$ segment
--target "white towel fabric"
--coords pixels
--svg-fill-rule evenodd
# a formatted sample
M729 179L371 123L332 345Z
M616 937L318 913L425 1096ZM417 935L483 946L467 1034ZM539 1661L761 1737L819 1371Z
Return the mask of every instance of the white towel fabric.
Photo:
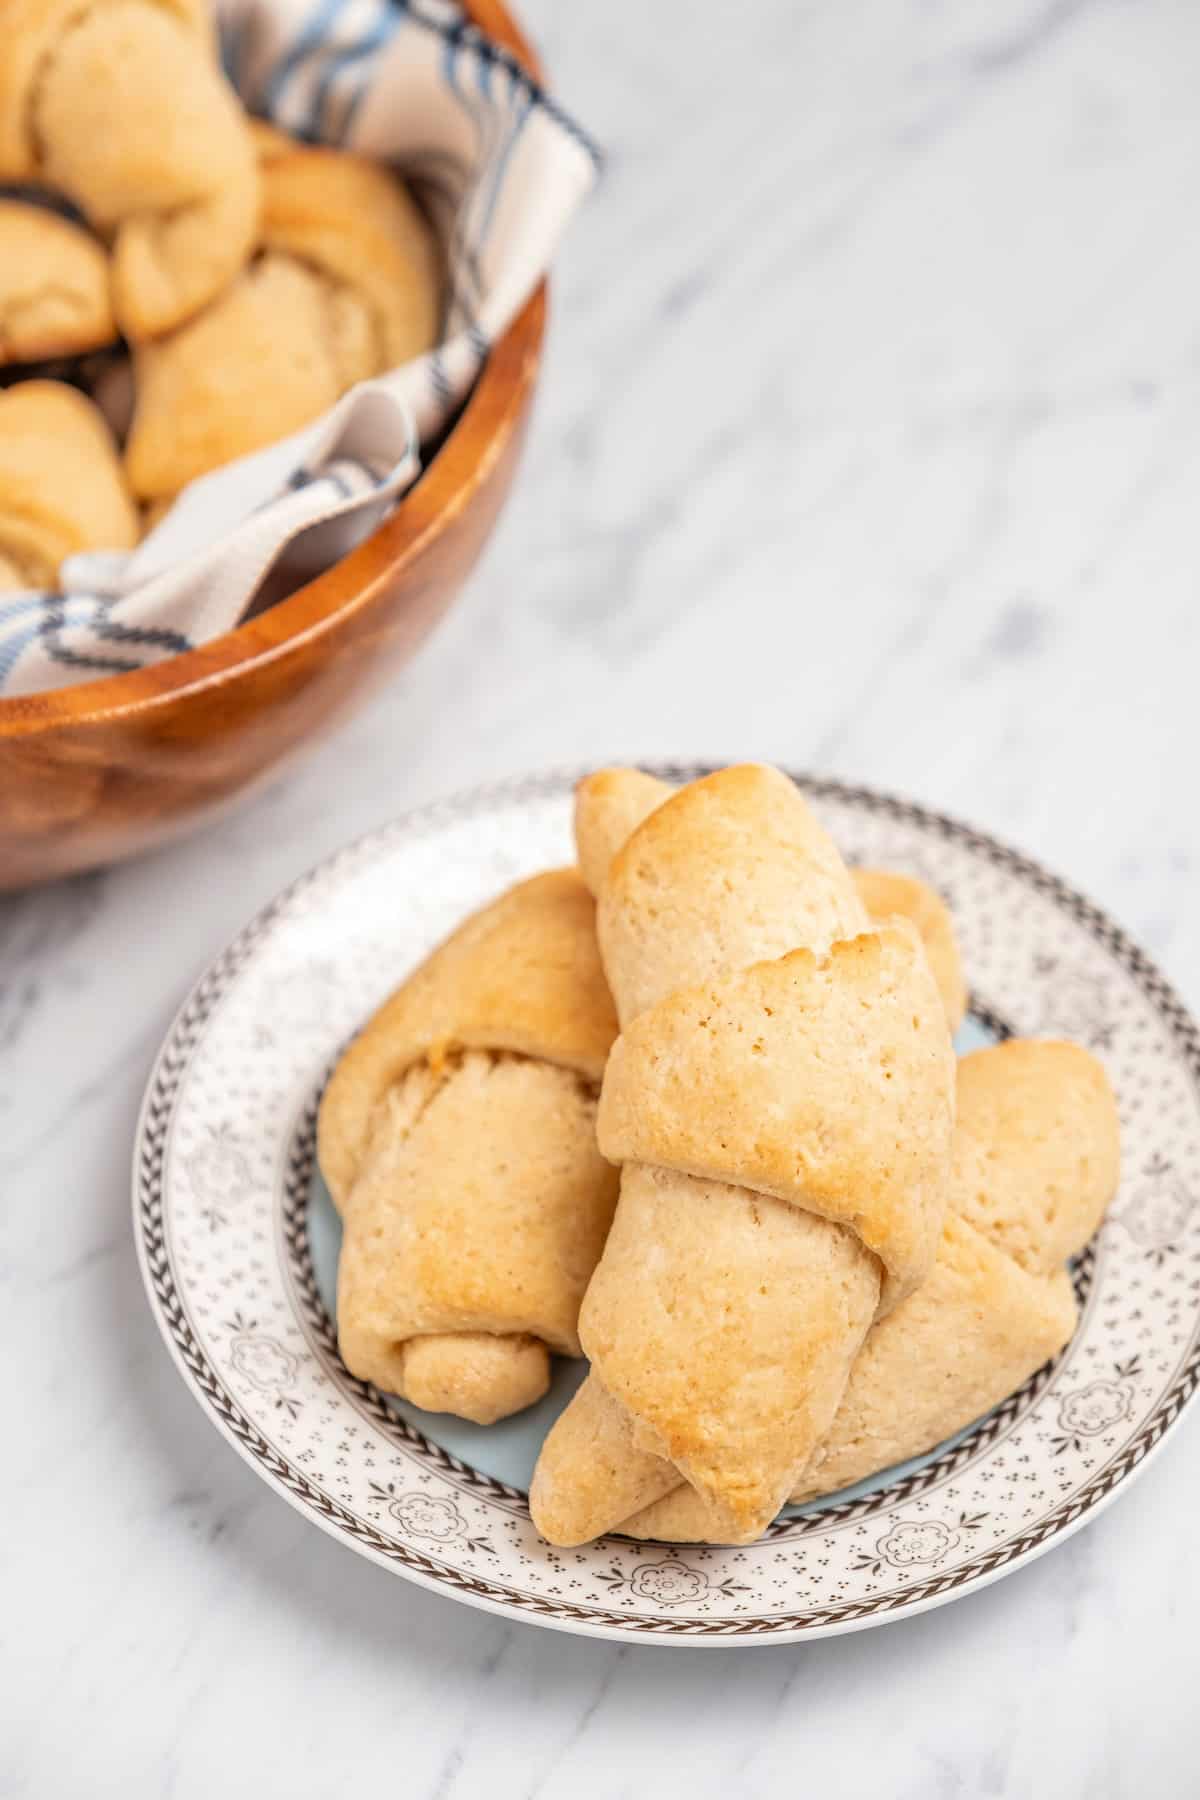
M420 183L448 252L448 300L442 341L433 352L351 391L328 415L291 438L193 482L159 525L131 552L82 554L63 564L59 593L0 593L0 697L28 693L125 671L182 651L237 625L266 574L286 553L289 571L308 579L364 538L420 471L420 445L436 436L467 395L492 343L507 327L544 274L566 224L595 177L598 157L587 139L505 51L485 38L444 0L216 0L226 69L248 108L305 140L336 144L395 164Z

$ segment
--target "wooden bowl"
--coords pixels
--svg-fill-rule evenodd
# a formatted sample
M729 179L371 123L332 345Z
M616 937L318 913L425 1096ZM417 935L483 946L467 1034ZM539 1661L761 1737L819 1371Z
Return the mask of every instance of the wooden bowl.
M497 343L460 418L418 483L370 538L326 573L233 631L182 655L128 674L0 702L0 891L116 861L192 831L212 819L306 748L395 672L449 607L490 534L511 483L538 373L546 307L544 284ZM538 75L536 57L499 0L467 0L472 19Z

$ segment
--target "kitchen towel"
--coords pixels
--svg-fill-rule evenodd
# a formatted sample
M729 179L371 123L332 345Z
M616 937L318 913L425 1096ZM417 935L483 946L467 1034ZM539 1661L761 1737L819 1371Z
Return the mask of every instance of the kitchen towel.
M441 342L432 352L352 390L325 417L284 441L193 481L159 525L133 551L77 554L62 566L60 592L0 592L0 697L25 694L129 670L186 650L237 625L269 572L286 556L290 573L307 580L363 539L421 471L421 446L431 442L462 405L489 351L543 277L568 221L595 178L598 158L589 141L508 52L489 40L446 0L216 0L225 68L249 110L305 140L333 144L394 164L418 184L447 251L447 297Z

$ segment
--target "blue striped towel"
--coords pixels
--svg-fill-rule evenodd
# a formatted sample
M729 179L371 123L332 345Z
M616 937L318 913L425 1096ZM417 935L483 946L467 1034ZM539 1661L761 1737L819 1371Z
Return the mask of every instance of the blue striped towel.
M589 141L507 53L482 35L449 0L216 0L227 72L249 109L305 140L336 144L398 165L419 182L447 249L448 297L442 340L433 352L353 390L324 418L289 439L193 482L166 516L133 552L84 553L63 564L61 591L0 593L0 696L28 693L128 670L192 647L237 625L269 570L287 553L289 572L307 579L361 541L420 472L420 446L434 437L466 397L488 353L543 276L568 220L596 177L597 157Z

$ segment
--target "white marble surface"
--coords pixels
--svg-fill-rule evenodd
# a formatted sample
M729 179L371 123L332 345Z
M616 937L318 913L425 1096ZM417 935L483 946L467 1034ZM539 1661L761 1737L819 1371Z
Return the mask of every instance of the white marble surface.
M0 1794L35 1797L402 1792L426 1797L642 1794L663 1783L698 1800L788 1792L1170 1800L1193 1791L1200 1733L1194 1690L1200 1428L1193 1421L1126 1499L1056 1553L975 1598L909 1623L808 1647L712 1652L610 1647L501 1623L389 1579L301 1522L234 1457L187 1398L143 1307L127 1219L128 1158L138 1097L154 1048L188 981L250 912L321 853L414 802L512 770L637 754L766 756L890 786L972 818L1053 864L1116 913L1200 1005L1200 727L1195 491L1200 472L1200 262L1195 223L1200 15L1190 0L875 0L618 11L599 0L527 5L563 94L612 150L610 175L564 255L543 395L522 481L491 553L455 614L394 689L310 763L202 840L125 870L0 905L0 1176L3 1182L4 1688Z

